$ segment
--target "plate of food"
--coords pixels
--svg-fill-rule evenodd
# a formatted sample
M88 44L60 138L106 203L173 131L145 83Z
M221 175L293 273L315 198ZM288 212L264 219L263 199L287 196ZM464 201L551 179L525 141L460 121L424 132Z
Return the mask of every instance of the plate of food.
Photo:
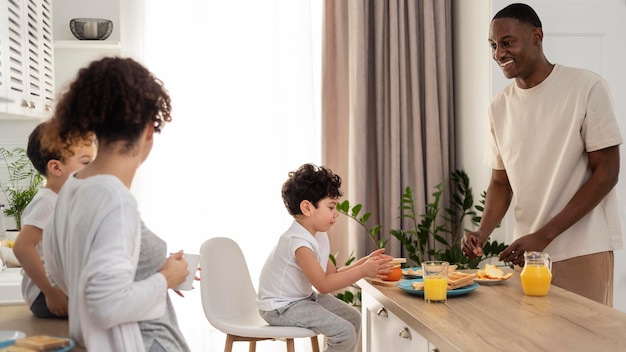
M476 271L476 276L474 282L484 285L495 285L500 284L509 279L513 274L511 273L506 273L494 265L489 264L485 264L484 269Z
M423 279L411 279L398 282L398 287L411 294L422 296L424 295L423 286ZM472 283L466 286L450 290L447 291L447 296L452 297L464 295L477 289L480 284Z
M409 267L407 268L403 268L402 271L403 275L407 278L421 278L422 276L422 271L421 267Z

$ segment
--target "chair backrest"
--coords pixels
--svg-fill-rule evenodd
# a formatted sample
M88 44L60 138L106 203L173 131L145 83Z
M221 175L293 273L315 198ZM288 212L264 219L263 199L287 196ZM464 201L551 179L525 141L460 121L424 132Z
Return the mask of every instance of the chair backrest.
M245 316L255 319L260 319L256 302L256 291L252 283L245 258L238 244L233 239L222 237L217 237L206 240L202 245L200 251L200 278L202 303L205 315L211 325L221 330L224 323L239 320Z

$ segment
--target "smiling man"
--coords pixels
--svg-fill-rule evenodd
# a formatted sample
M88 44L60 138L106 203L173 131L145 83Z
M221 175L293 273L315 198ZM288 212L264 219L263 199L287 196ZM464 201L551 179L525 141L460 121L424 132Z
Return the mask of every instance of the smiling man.
M615 186L619 172L619 146L622 142L608 85L602 77L587 70L550 63L545 56L542 48L543 34L541 20L530 6L518 3L507 6L495 15L490 25L489 38L493 58L506 77L514 80L492 100L489 110L489 134L485 162L492 170L482 220L477 231L466 233L463 239L463 251L470 258L478 256L492 231L500 222L512 201L515 215L514 242L500 254L500 260L523 267L525 251L546 251L553 260L551 283L607 305L612 306L614 261L613 251L623 247Z

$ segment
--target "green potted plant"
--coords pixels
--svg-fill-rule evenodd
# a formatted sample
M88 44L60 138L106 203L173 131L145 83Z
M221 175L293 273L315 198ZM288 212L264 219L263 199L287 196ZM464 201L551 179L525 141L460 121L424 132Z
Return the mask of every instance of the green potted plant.
M368 227L367 222L372 213L368 212L360 216L360 212L362 208L362 204L357 204L351 207L349 200L345 200L337 205L337 210L355 221L366 231L377 248L384 248L388 241L379 239L379 233L381 229L381 225L374 225L372 228ZM338 292L335 296L347 303L357 306L361 306L361 293L359 288L355 283L342 292ZM351 264L356 258L353 252L348 257L344 265L345 267ZM337 268L337 264L336 255L331 254L330 259Z
M14 220L15 227L6 230L21 231L21 217L24 210L42 186L44 179L34 168L28 157L24 148L18 147L10 150L0 146L0 158L8 176L6 180L0 176L0 189L4 195L5 201L2 211L2 215Z
M424 214L417 214L413 193L411 187L406 187L402 196L400 207L401 212L400 219L406 220L406 227L401 229L392 229L388 232L401 242L409 259L418 264L427 259L445 260L458 265L461 269L477 268L481 261L494 257L508 245L489 240L484 249L482 257L471 260L467 259L461 251L460 244L463 231L467 231L463 226L465 217L470 219L472 226L477 226L480 221L486 195L483 191L479 205L475 205L468 175L463 170L455 170L450 174L451 188L450 204L446 206L441 203L444 190L443 182L435 186L432 201L426 204L426 210ZM361 204L351 205L347 199L337 205L338 211L359 223L366 231L378 248L384 248L387 241L380 239L379 233L381 229L380 224L369 227L365 224L372 214L368 211L363 216L359 215L362 208ZM440 244L443 248L436 249L435 242Z
M401 213L399 218L405 221L405 227L398 229L392 229L388 232L399 241L404 248L408 259L418 265L424 260L431 259L444 260L456 265L461 269L476 269L481 262L497 256L508 245L494 241L488 241L483 250L482 256L471 260L466 257L461 250L460 243L463 231L469 231L463 227L464 219L468 218L473 226L477 226L481 219L486 192L482 191L480 204L475 204L468 174L461 170L456 170L451 173L450 203L446 206L442 201L444 190L443 182L437 185L432 193L433 199L426 204L425 213L418 215L411 186L406 187L402 195L400 207ZM381 225L369 226L367 223L372 214L368 212L361 214L362 204L351 205L347 199L337 205L337 210L358 223L366 232L377 248L384 248L389 240L382 240L380 235ZM337 297L352 305L360 305L360 292L355 284L344 292L336 293ZM355 258L352 252L345 264L349 265ZM331 254L330 258L336 266L336 256ZM436 248L436 242L440 248Z
M401 218L409 221L408 229L391 229L389 233L399 240L405 249L409 258L419 265L422 261L432 259L447 261L451 264L457 265L459 269L476 269L481 262L497 256L508 245L488 240L483 249L482 256L470 260L463 253L461 249L461 240L463 233L470 230L464 227L464 219L469 218L472 226L477 227L481 219L480 213L484 210L485 190L481 195L480 205L475 205L468 175L463 170L455 170L451 175L450 203L446 206L441 203L444 190L443 183L438 184L432 194L433 200L426 204L426 210L424 214L416 214L413 194L411 187L406 187L401 200Z

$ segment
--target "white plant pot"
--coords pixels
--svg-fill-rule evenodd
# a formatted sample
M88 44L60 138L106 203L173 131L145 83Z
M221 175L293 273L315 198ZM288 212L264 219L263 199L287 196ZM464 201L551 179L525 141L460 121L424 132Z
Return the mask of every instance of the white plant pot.
M6 230L4 236L4 238L10 241L15 241L19 233L19 231L15 230Z
M9 248L6 241L14 242L20 232L15 230L4 231L4 238L0 238L0 257L2 260L2 265L9 267L17 267L21 266L18 260L14 255L13 248Z

